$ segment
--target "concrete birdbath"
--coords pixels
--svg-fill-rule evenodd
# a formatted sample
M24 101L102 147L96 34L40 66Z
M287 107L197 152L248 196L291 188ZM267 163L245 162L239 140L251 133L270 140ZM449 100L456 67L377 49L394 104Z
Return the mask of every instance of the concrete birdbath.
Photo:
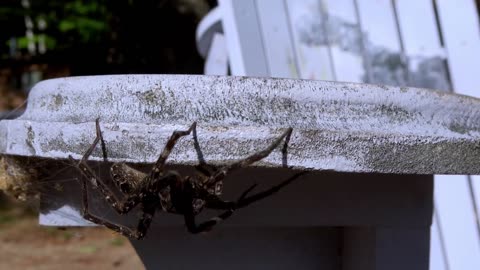
M429 237L433 205L433 174L480 174L480 101L474 98L421 89L390 87L375 85L285 79L173 75L119 75L63 78L39 82L30 93L27 111L17 119L0 121L0 153L14 157L53 162L66 169L50 177L60 180L80 177L65 160L70 155L79 160L95 137L95 119L99 117L110 162L127 162L146 170L156 160L173 130L183 130L197 120L197 138L202 157L209 164L218 165L227 164L263 149L289 127L293 128L286 158L278 148L270 156L250 167L233 172L225 181L225 198L233 199L254 182L265 188L280 182L299 170L311 171L275 195L237 212L206 235L190 235L183 225L183 217L158 212L146 239L132 242L147 269L320 269L428 269ZM53 226L85 226L93 224L81 218L80 185L75 181L64 182L62 188L45 192L41 207L40 224ZM172 168L183 174L193 173L192 167L198 163L199 152L191 135L179 140L168 161ZM136 212L124 217L116 216L97 191L92 190L92 211L114 222L134 226L138 219ZM99 146L90 159L97 172L105 179L109 176ZM208 211L198 219L205 219L215 214Z

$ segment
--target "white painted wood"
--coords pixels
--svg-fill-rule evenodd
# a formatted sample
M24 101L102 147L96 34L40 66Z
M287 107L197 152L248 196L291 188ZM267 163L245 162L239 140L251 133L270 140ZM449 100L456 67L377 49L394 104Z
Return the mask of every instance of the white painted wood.
M480 69L480 26L477 11L474 0L459 0L455 1L447 0L436 0L440 21L441 29L449 60L449 66L453 84L453 88L456 92L469 95L476 96L480 95L478 88L480 84L480 77L478 73Z
M441 29L448 57L449 71L455 92L478 97L480 93L477 88L480 84L480 77L477 72L480 68L480 31L477 10L473 0L450 1L436 0ZM477 209L480 209L478 204L480 189L480 183L478 177L473 177L473 190L469 189L467 177L462 176L445 178L449 179L438 183L437 189L444 190L449 189L448 193L439 193L437 197L437 203L446 202L451 209L439 208L439 214L446 240L447 255L452 270L463 269L480 269L480 247L478 231L478 212L475 216L471 198L473 192L477 200ZM454 181L455 177L458 186L452 187L447 181ZM458 215L462 215L461 219Z
M228 71L228 57L227 53L226 42L223 34L215 33L213 38L209 52L205 61L205 65L204 74L207 75L227 75Z
M404 1L395 1L398 20L404 48L406 55L413 57L419 57L444 56L439 35L434 12L433 3L431 0Z
M476 214L477 222L478 223L480 223L480 181L480 176L476 175L471 176L470 177L472 180L472 184L473 188L472 191L476 205L477 215Z
M366 82L400 86L405 85L406 79L406 72L401 54L401 44L395 19L394 8L391 1L379 0L356 0L360 23L365 34L364 38L365 58L368 77L364 77Z
M227 42L228 52L228 58L230 62L232 75L245 76L245 75L254 76L268 76L267 64L256 9L255 0L244 0L240 1L224 0L219 0L219 5L223 15L222 19L223 27Z
M271 77L298 78L298 73L297 64L295 59L293 46L292 37L288 23L287 12L286 6L284 1L272 0L256 0L258 16L262 33L263 43L265 50L268 69L270 78Z
M476 231L475 213L471 202L469 188L465 176L455 176L437 175L435 181L435 188L434 192L437 214L441 224L445 243L448 262L451 270L470 270L480 269L480 245Z
M444 90L451 89L450 83L448 79L447 67L444 58L446 57L445 52L441 44L440 37L437 26L433 4L432 0L420 0L416 1L395 1L396 11L401 38L403 45L404 52L408 59L408 86L421 87Z
M326 41L325 26L324 21L322 21L322 15L325 11L321 2L316 0L306 0L302 1L294 0L286 0L290 27L292 31L295 50L295 56L297 60L300 78L320 80L335 80L335 76L332 68L331 53Z
M328 17L327 33L332 56L334 72L338 81L361 82L362 78L365 74L365 70L363 60L362 42L361 37L361 31L358 23L353 0L323 0L326 12L324 15Z
M222 24L222 14L220 8L216 7L211 10L206 16L204 16L198 25L196 31L196 40L197 48L199 52L202 57L206 58L207 55L212 43L214 34L217 33L223 33Z
M363 29L366 33L370 42L377 46L381 46L394 51L400 51L400 41L398 35L393 7L391 1L379 0L356 0L358 6L361 24Z
M430 257L429 261L430 261L429 269L434 270L448 270L448 262L444 253L445 247L442 242L442 233L440 225L437 221L437 217L435 212L434 212L430 235Z

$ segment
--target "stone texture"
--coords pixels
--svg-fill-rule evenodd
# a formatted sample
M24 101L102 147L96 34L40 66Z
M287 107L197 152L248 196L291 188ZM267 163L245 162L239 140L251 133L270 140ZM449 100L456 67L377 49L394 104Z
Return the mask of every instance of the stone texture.
M265 147L288 127L294 128L288 151L288 166L301 169L330 170L349 172L399 173L404 174L479 174L480 103L478 99L431 90L374 85L286 79L174 75L118 75L110 76L71 77L44 81L36 85L30 94L28 108L22 116L14 120L0 121L0 153L15 155L64 159L71 155L78 159L92 142L95 135L95 119L99 116L111 160L138 163L151 163L155 161L173 130L185 129L194 121L198 122L198 140L205 160L219 165L244 157ZM188 137L180 141L171 156L169 163L187 165L197 163L197 157L192 138ZM284 163L279 148L269 157L256 166L282 167ZM100 152L96 151L92 159L101 160Z

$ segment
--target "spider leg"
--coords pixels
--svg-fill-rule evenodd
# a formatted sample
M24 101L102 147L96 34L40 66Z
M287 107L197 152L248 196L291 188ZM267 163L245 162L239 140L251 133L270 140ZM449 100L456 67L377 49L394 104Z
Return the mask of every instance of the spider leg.
M189 129L185 131L174 131L169 139L166 144L163 150L155 164L152 170L150 177L153 179L157 178L163 171L164 169L165 163L176 143L179 138L189 135L192 131L192 130L196 129L196 122L193 122Z
M96 175L87 163L88 159L92 153L99 142L101 142L102 150L104 161L107 161L107 153L105 143L102 134L99 122L99 118L97 118L95 122L96 122L96 137L93 143L87 150L80 161L77 163L70 155L69 158L72 163L81 173L85 178L89 180L94 187L99 188L102 194L105 198L108 203L113 207L116 212L120 214L124 214L128 212L140 202L140 198L136 194L130 195L123 201L121 201L117 198L112 190L99 178Z
M205 200L207 208L219 210L225 210L236 209L237 207L238 202L244 199L257 185L258 184L254 184L251 186L243 192L237 201L225 201L220 198L220 197L207 192L202 193L200 196Z
M194 147L197 153L197 157L199 164L195 166L195 168L198 174L203 178L207 178L211 176L218 171L218 167L207 163L204 158L198 140L197 131L195 127L193 130L193 135Z
M224 220L228 218L233 214L234 210L235 209L229 209L219 215L212 218L207 221L201 223L197 225L195 219L195 215L193 212L193 208L192 211L187 213L184 213L185 223L187 228L189 232L195 234L203 232L209 231L213 228L212 227Z
M241 195L237 202L224 201L217 196L210 194L206 200L208 208L226 210L223 213L197 225L195 221L195 216L193 213L193 208L189 206L189 211L184 215L185 219L185 223L189 232L194 233L194 234L209 231L216 225L231 216L235 210L238 201L242 201L247 195L247 194L253 190L256 185L256 183L249 188L245 191Z
M99 122L99 118L95 119L96 125L96 137L93 142L84 154L78 164L75 162L73 162L77 168L79 168L82 172L83 175L87 170L90 171L91 175L94 175L92 170L91 170L87 164L87 161L96 147L99 141L100 143L101 141L102 151L104 161L107 161L107 153L105 143L102 134ZM94 187L97 187L98 185L96 177L88 177ZM73 160L71 157L69 159Z
M211 177L218 169L216 166L205 163L201 163L195 166L196 171L202 176L205 177Z
M99 122L99 118L98 118L95 120L96 124L96 137L94 141L88 149L83 156L81 161L82 161L86 162L96 147L99 141L100 143L101 141L101 145L103 157L104 161L107 161L107 154L106 147L102 134Z
M214 218L197 225L195 221L195 216L192 211L185 215L185 222L189 231L194 234L209 231L216 225L222 221L230 217L234 212L237 209L245 207L251 204L274 194L301 176L305 174L304 171L293 176L279 184L269 189L247 197L247 195L256 187L256 183L243 192L239 199L235 202L222 200L217 196L211 194L206 198L207 208L216 209L227 210Z
M223 167L218 170L215 174L208 178L205 184L206 187L211 187L217 182L222 180L226 176L229 171L240 168L245 167L266 157L277 147L285 137L285 144L283 152L286 152L286 147L290 138L291 134L293 130L292 128L288 128L282 135L273 142L267 148L252 155L244 159L238 161L234 163Z
M125 236L132 238L138 239L142 239L145 235L152 221L155 211L155 207L141 209L143 210L142 217L140 218L136 229L132 229L126 226L115 224L102 218L96 216L89 213L88 200L87 182L82 178L82 191L83 195L82 200L83 205L82 214L84 218L94 223L104 226Z
M246 197L247 193L251 191L256 186L253 186L242 195L241 199L239 199L236 203L235 209L237 209L245 207L255 202L263 199L272 195L276 193L286 186L288 185L301 176L307 173L305 172L300 172L285 180L279 184L272 187L264 191L255 194L248 197Z
M91 168L83 160L78 163L70 156L69 157L70 160L74 165L81 173L83 177L87 179L98 188L104 197L107 202L111 205L118 214L123 214L127 213L139 203L140 199L138 195L134 194L128 196L125 200L121 201L117 197L107 185L99 178L95 174ZM86 183L85 179L81 177L80 180L82 184L82 190L87 190L83 188L84 182Z
M247 196L258 184L251 185L247 190L245 190L237 201L226 201L222 200L217 196L207 193L204 198L206 202L206 207L211 209L224 210L234 209L234 210L245 207L257 201L261 200L274 194L297 179L303 175L307 172L300 172L285 180L279 184L272 187L264 191L255 194L248 197Z

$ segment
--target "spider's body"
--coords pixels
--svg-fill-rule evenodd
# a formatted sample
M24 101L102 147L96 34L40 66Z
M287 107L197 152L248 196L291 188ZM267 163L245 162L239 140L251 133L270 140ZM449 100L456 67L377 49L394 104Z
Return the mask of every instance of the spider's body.
M206 232L219 222L231 216L236 209L244 207L254 202L269 196L299 177L302 173L297 174L281 183L267 190L253 195L246 196L254 189L255 185L246 190L236 201L224 201L220 197L223 187L223 180L229 171L247 166L266 157L285 139L284 154L292 129L287 130L266 149L230 165L225 166L218 169L203 162L196 167L199 173L196 177L182 176L177 172L172 170L165 170L165 163L177 140L181 137L188 135L193 131L195 132L196 122L186 131L175 131L172 135L154 166L149 174L144 173L133 168L124 163L114 163L110 169L110 174L114 184L119 190L123 198L118 198L112 190L99 178L95 174L86 162L98 143L101 142L105 162L107 160L106 149L102 136L98 119L96 120L97 136L94 142L78 163L70 157L84 177L81 180L83 195L83 217L97 224L103 225L126 236L138 239L144 238L155 213L158 209L165 212L184 215L186 228L192 233ZM88 210L88 202L87 183L86 179L101 192L114 209L120 214L126 214L139 204L143 214L135 230L122 225L118 225L90 214ZM196 224L195 217L205 208L224 210L221 214L203 223Z
M187 203L193 205L193 211L195 215L201 212L207 203L203 198L207 196L218 196L222 194L223 188L222 181L215 183L214 188L205 189L203 183L199 182L199 179L193 178L189 176L183 177L177 171L171 170L167 171L163 174L150 176L123 163L116 163L111 166L110 171L111 177L115 184L124 194L133 195L138 194L141 200L149 200L150 204L154 204L165 212L177 214L183 214L184 210L180 206ZM185 198L188 202L182 202Z

